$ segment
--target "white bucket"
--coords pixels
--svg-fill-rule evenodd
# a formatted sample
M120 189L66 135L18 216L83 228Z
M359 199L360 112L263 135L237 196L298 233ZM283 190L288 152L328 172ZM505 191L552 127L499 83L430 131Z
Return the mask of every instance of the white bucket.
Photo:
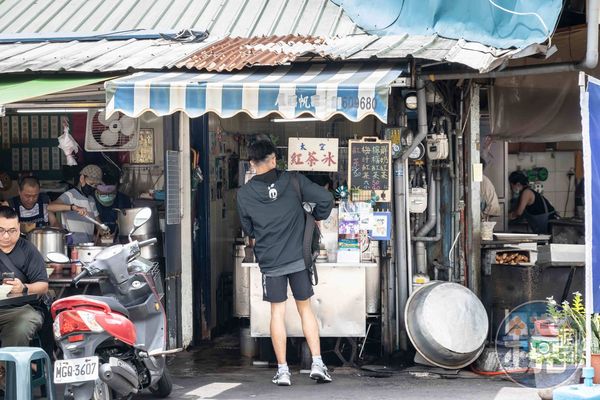
M494 227L497 223L494 221L483 221L481 225L481 239L484 240L493 240L493 233Z

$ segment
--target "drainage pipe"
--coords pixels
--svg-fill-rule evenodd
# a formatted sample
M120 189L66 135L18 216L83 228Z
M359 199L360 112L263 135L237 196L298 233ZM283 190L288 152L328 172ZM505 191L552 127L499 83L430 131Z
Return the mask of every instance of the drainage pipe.
M407 160L409 156L418 145L424 140L428 133L427 114L427 105L426 96L425 83L421 77L416 77L417 113L417 117L418 129L417 136L413 138L411 145L402 153L401 158L402 161Z
M436 172L435 181L433 178L433 170L430 174L430 187L428 205L428 219L424 226L418 231L416 236L411 239L415 242L415 255L417 272L421 274L427 274L427 259L425 242L437 242L442 238L441 228L440 197L440 175L439 168ZM425 236L430 232L434 225L436 225L436 235L431 237Z
M407 163L399 158L394 161L394 175L393 179L394 185L394 214L396 230L394 235L395 245L395 258L396 270L397 294L396 300L398 304L397 310L397 330L396 335L400 342L400 347L403 351L407 349L407 343L405 331L404 312L408 297L408 269L407 246L407 227L408 223L406 216L407 195L405 182L408 178Z
M469 71L453 73L423 73L419 78L432 81L441 80L448 80L509 77L538 74L544 74L564 72L571 72L595 68L598 63L599 16L600 10L600 0L586 0L587 36L586 56L580 63L557 63L549 65L531 66L510 68L500 71L494 71L486 73L480 73Z

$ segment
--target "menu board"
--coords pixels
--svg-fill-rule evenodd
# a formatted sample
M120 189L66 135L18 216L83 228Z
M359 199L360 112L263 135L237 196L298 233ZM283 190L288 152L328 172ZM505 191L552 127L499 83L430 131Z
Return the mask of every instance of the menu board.
M349 146L348 175L349 189L352 201L367 201L390 202L392 194L391 181L391 141L370 137L366 137L359 140L350 140L348 146Z

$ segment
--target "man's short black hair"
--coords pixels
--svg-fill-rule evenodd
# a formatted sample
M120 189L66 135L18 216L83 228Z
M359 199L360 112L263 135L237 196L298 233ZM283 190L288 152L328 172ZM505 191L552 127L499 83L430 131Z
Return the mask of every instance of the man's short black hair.
M34 176L24 176L26 177L21 177L18 182L20 191L21 190L23 190L26 185L31 186L37 187L39 188L40 187L40 183L38 178Z
M12 207L0 205L0 218L13 219L18 219L18 215L17 213Z
M275 153L276 149L273 143L269 140L258 140L248 146L248 156L249 160L258 163L264 161L270 155Z

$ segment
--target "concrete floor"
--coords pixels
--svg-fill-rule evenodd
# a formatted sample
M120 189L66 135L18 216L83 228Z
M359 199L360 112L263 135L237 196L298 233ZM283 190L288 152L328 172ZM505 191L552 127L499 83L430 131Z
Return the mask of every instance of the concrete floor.
M388 369L381 370L382 366L355 368L334 366L330 361L329 365L334 381L328 384L319 384L309 379L308 374L300 371L298 365L290 365L293 385L289 387L278 387L271 383L271 379L275 372L275 368L264 366L254 366L251 360L240 357L237 338L231 336L218 339L199 348L177 354L168 359L169 370L174 380L174 390L169 398L186 400L209 399L253 399L278 400L282 399L335 400L339 399L416 400L434 399L439 400L539 400L536 390L524 388L499 377L483 377L467 371L462 371L457 374L438 374L437 371L424 368ZM135 396L133 400L143 400L155 398L148 392ZM63 392L57 387L57 394Z

